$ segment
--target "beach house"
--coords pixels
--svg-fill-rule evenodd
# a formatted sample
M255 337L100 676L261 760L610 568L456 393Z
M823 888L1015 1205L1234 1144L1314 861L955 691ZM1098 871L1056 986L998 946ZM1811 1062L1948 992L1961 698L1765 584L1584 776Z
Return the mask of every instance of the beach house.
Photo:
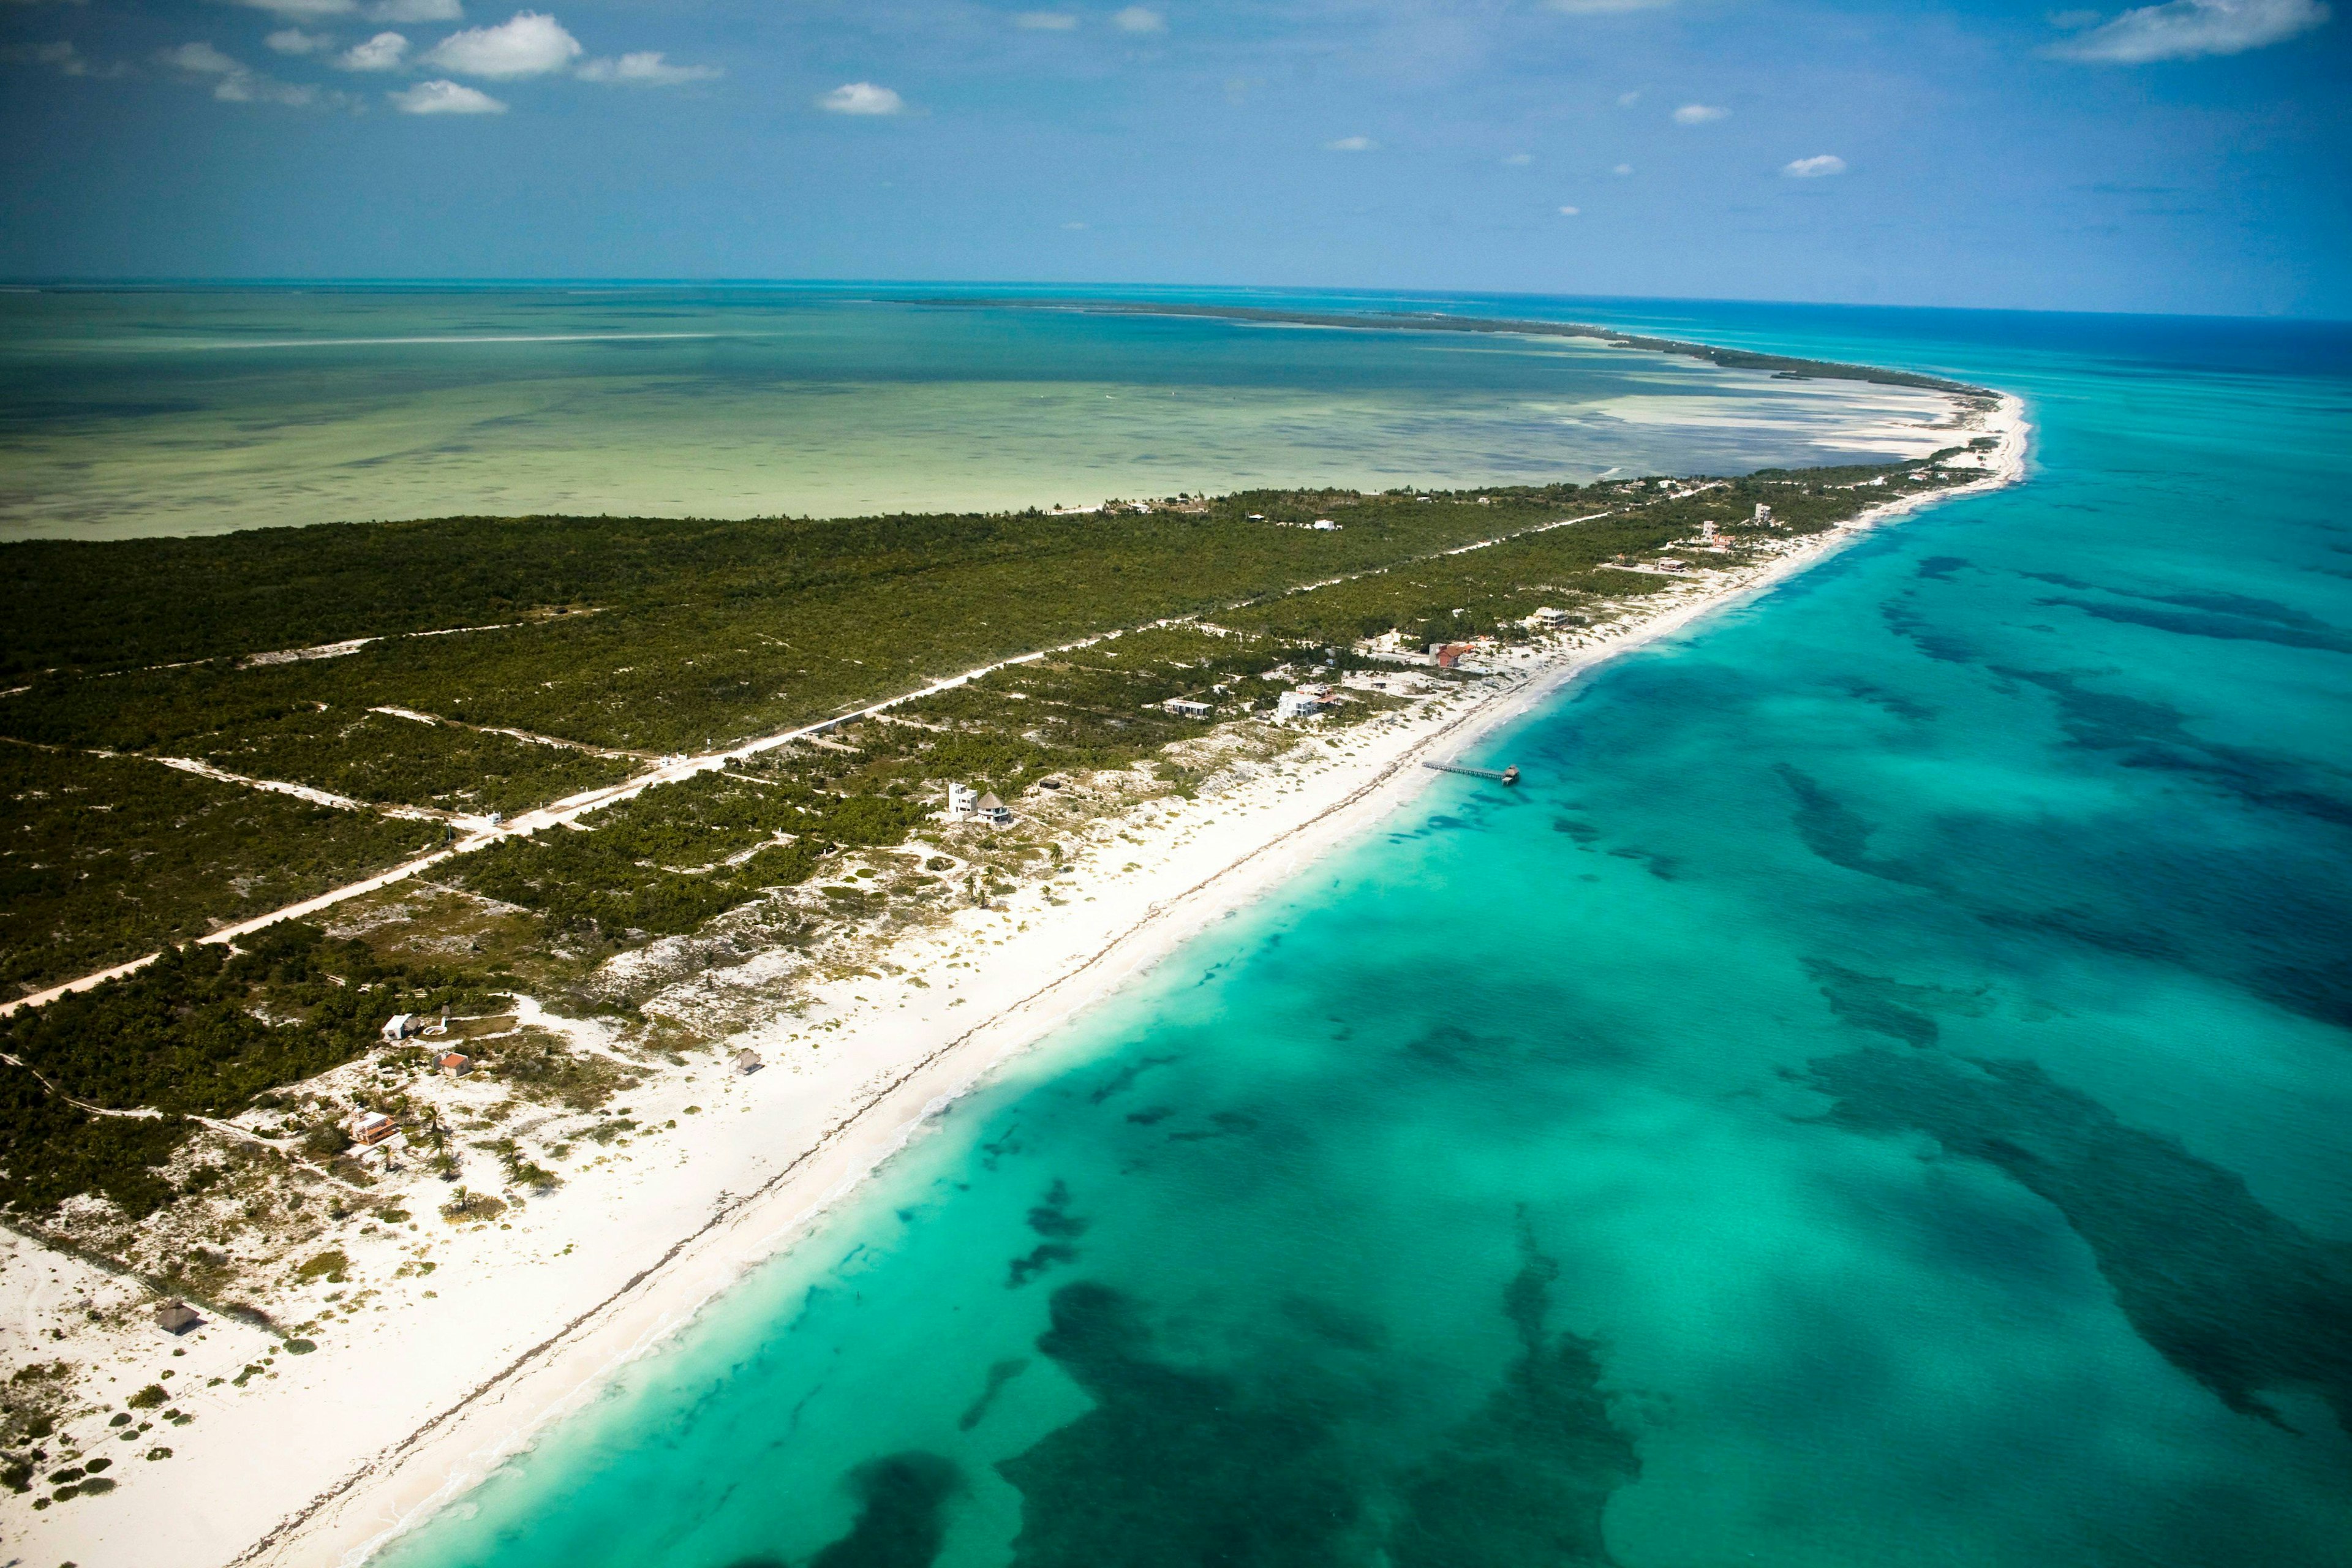
M994 793L991 792L980 796L974 806L973 811L978 819L994 826L1009 825L1013 819L1013 813Z
M1210 719L1213 711L1210 703L1184 698L1170 698L1160 705L1166 711L1175 716L1199 720Z
M1276 700L1276 718L1283 720L1297 720L1317 716L1326 711L1331 702L1328 687L1303 686L1297 689L1278 693Z

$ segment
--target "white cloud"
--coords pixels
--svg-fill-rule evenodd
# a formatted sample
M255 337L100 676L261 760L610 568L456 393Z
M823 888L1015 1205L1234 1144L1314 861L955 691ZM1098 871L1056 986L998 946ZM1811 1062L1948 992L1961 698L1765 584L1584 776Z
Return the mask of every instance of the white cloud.
M1781 173L1786 176L1801 179L1811 179L1843 174L1849 167L1842 158L1833 154L1821 154L1794 160L1783 166Z
M345 51L332 61L337 68L353 71L382 71L396 69L403 64L408 47L408 39L397 33L385 31Z
M1075 13L1046 11L1029 11L1016 14L1011 18L1015 27L1029 30L1054 31L1066 31L1074 29L1078 26L1079 18Z
M1139 5L1128 6L1113 14L1111 19L1114 26L1123 31L1134 34L1152 34L1167 31L1164 14Z
M304 108L323 101L347 101L339 95L323 95L314 87L285 83L251 69L206 42L194 42L158 53L157 62L192 77L213 80L213 98L221 101L247 103L262 102Z
M1574 205L1560 205L1558 210L1561 216L1580 216L1581 209Z
M1532 163L1532 155L1526 153L1517 153L1505 157L1501 162L1507 166L1524 166Z
M189 73L203 75L227 75L244 71L246 68L208 43L192 42L159 54L158 58L161 63Z
M660 87L716 79L724 73L716 67L671 65L661 51L641 51L625 54L615 59L594 59L581 66L576 75L585 80L623 85Z
M507 112L508 105L477 89L444 79L425 81L401 91L389 93L385 96L400 112L419 115L452 114L458 115L498 114Z
M1634 173L1633 167L1629 163L1622 163L1612 167L1612 174L1620 177L1630 176Z
M462 19L463 12L459 0L379 0L365 7L364 15L373 21L412 24L457 21Z
M497 26L471 28L449 36L421 58L420 62L460 74L500 80L541 75L565 68L584 51L579 42L551 16L525 11Z
M264 39L265 45L275 52L293 56L306 56L323 52L332 47L334 40L331 35L320 33L306 33L298 28L289 27L270 33Z
M1347 153L1361 153L1376 150L1379 144L1369 137L1362 135L1352 135L1323 143L1325 150Z
M1673 113L1672 118L1675 123L1686 125L1707 123L1727 117L1729 111L1719 107L1693 103L1677 108Z
M868 82L861 81L843 85L816 99L817 107L830 112L864 116L883 116L899 113L905 107L903 98L895 90Z
M1619 95L1616 100L1620 107L1630 107L1638 101L1643 94L1638 90L1629 90Z
M2332 14L2325 0L2172 0L2134 9L2048 51L2061 58L2096 63L2132 64L2238 53L2274 44L2325 24Z

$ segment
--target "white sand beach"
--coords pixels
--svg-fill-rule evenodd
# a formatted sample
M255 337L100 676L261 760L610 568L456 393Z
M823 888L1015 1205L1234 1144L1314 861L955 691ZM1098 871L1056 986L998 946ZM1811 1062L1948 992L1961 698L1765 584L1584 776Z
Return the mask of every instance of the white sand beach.
M1469 750L1599 664L1759 593L1912 509L2021 479L2028 429L2021 403L2008 397L1980 428L2000 440L1975 485L1898 500L1748 566L1693 573L1644 603L1646 616L1509 654L1496 677L1326 736L1308 727L1281 759L1194 801L1162 801L1090 837L1048 893L1034 887L906 940L874 973L830 983L813 1009L756 1026L630 1092L627 1106L646 1132L490 1223L449 1223L420 1202L413 1225L380 1226L349 1245L349 1287L311 1286L323 1324L315 1352L293 1355L262 1330L217 1319L177 1340L155 1329L95 1331L89 1320L142 1288L20 1237L0 1237L0 1317L12 1361L38 1351L87 1365L95 1398L110 1407L70 1423L79 1450L115 1455L113 1493L34 1512L29 1497L0 1497L0 1521L14 1562L97 1568L215 1568L223 1563L352 1564L459 1494L593 1392L611 1370L681 1331L713 1297L793 1243L950 1102L1229 912L1263 897L1410 802L1438 775L1419 764ZM605 1026L541 1019L593 1051ZM132 1412L128 1397L152 1384L166 1399ZM766 1065L740 1074L729 1058L748 1046Z

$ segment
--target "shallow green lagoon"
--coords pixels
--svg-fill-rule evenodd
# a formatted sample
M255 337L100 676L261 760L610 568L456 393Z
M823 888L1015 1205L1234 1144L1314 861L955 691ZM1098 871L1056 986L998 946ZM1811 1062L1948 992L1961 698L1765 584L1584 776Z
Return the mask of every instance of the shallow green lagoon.
M400 1568L915 1564L1839 1565L2322 1564L2352 1562L2352 531L2345 521L2352 361L2341 334L2295 342L2257 328L1625 307L1626 323L1959 372L2025 393L2042 427L2031 485L1924 514L1680 640L1622 661L1490 747L1528 772L1517 792L1448 779L1372 837L1213 933L947 1115L809 1244L762 1269L487 1485L389 1552Z
M516 289L212 289L0 293L0 537L112 537L376 518L549 512L729 517L1007 509L1272 485L1467 485L1830 461L1905 444L1886 427L1939 415L1941 404L1917 393L1836 383L1783 381L1575 340L1482 339L895 302L913 290L549 288ZM1495 313L1497 301L1453 301L1465 313Z

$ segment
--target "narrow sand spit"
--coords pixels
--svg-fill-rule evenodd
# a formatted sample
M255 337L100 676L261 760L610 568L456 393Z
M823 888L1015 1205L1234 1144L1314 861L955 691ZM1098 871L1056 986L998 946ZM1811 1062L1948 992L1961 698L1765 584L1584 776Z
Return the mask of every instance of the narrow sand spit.
M223 1563L353 1564L478 1481L548 1423L587 1401L613 1370L678 1332L713 1297L793 1243L950 1103L1221 918L1280 888L1312 862L1408 804L1436 777L1418 763L1452 756L1535 708L1586 670L1801 572L1874 527L1933 500L2009 484L2022 477L2027 429L2021 403L2009 397L1979 426L2001 441L1982 480L1964 489L1903 498L1752 568L1696 576L1645 622L1513 659L1497 680L1304 747L1224 794L1139 818L1079 858L1053 903L1032 892L905 941L889 957L902 973L828 986L822 1012L745 1032L771 1066L746 1078L727 1071L724 1057L667 1075L629 1098L648 1128L677 1123L508 1215L508 1226L395 1227L351 1256L356 1288L314 1353L262 1364L274 1342L236 1323L214 1323L178 1345L159 1332L121 1338L94 1373L102 1399L121 1400L169 1371L173 1406L195 1419L117 1444L92 1420L82 1447L115 1451L126 1482L115 1495L32 1512L25 1498L0 1500L12 1554L31 1564L71 1560L82 1568L215 1568ZM35 1327L125 1288L96 1270L20 1241L0 1248L0 1325ZM1016 1070L1045 1073L1064 1064L1040 1051ZM131 1462L162 1442L175 1451L168 1463Z

